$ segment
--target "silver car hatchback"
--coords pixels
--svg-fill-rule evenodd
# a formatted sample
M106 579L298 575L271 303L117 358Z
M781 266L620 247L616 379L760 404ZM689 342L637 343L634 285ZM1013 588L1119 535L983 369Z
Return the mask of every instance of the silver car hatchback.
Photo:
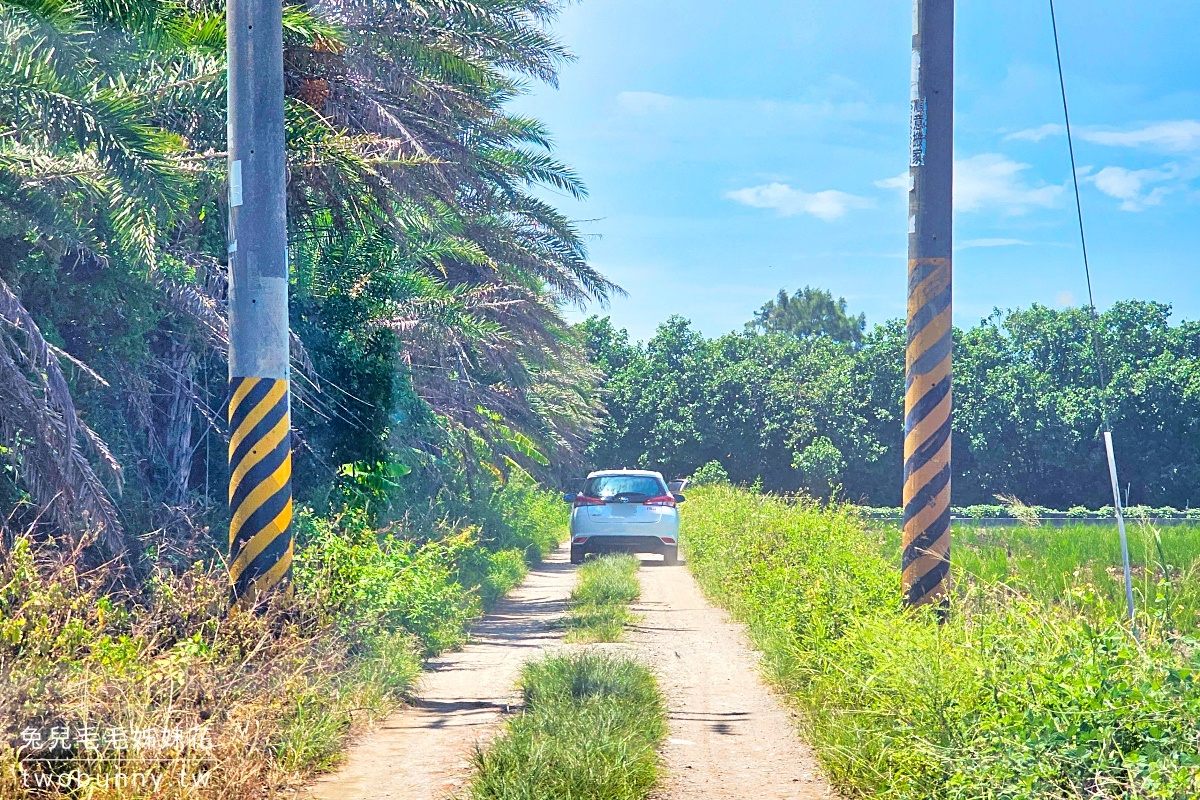
M662 554L667 565L678 564L679 520L677 505L685 500L683 495L671 491L661 473L641 470L604 470L589 474L580 493L564 495L564 500L573 505L570 521L571 545L571 563L582 564L587 555L615 552Z

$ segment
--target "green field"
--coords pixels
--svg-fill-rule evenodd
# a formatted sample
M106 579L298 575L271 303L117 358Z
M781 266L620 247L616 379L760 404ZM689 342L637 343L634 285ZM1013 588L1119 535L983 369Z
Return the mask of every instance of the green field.
M1090 616L1123 615L1126 603L1117 525L1078 524L1059 527L985 526L956 523L952 531L952 558L955 583L989 587L1007 586L1021 594L1048 603L1067 605ZM1137 521L1127 522L1135 599L1144 623L1190 634L1200 626L1200 524L1153 525ZM889 562L900 562L900 529L898 525L875 525L871 531L879 537L879 551Z
M763 656L766 672L798 710L802 726L833 782L845 795L896 798L1187 798L1200 794L1200 753L1195 724L1200 715L1200 658L1195 655L1197 528L1164 528L1158 541L1150 530L1131 528L1141 640L1133 639L1125 626L1115 531L1100 526L1057 529L960 528L955 541L955 583L947 621L939 626L932 611L909 612L900 605L899 529L867 526L857 508L783 500L725 486L689 490L683 534L688 563L710 597L746 623Z

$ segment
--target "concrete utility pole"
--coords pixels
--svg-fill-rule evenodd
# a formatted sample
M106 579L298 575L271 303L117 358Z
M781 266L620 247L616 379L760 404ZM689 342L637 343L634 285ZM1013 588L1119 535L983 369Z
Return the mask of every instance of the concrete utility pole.
M950 531L951 428L953 125L954 0L915 0L911 85L909 266L905 412L904 477L903 588L907 604L920 605L943 598L949 569Z
M276 589L289 594L293 544L290 528L292 514L289 373L288 272L286 229L284 102L281 0L229 0L227 10L228 90L230 329L229 370L230 561L231 593L235 607L250 608L265 594Z

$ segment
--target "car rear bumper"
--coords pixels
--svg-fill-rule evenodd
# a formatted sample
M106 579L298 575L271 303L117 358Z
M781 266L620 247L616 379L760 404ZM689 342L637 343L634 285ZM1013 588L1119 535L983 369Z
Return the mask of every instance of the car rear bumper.
M570 524L572 536L584 536L588 537L601 536L668 537L677 539L680 526L678 512L674 509L655 509L649 519L627 520L610 517L593 518L588 509L580 508L573 511Z
M608 534L594 535L578 534L572 538L572 549L582 552L593 553L618 552L635 553L663 553L678 547L677 537L665 534L661 536L651 535Z

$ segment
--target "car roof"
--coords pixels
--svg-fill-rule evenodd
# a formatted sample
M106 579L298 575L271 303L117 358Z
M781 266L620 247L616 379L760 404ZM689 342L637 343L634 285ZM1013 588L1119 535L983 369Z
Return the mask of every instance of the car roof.
M602 470L592 472L588 474L587 478L622 475L626 475L652 477L663 479L662 474L656 471L642 470L614 469Z

